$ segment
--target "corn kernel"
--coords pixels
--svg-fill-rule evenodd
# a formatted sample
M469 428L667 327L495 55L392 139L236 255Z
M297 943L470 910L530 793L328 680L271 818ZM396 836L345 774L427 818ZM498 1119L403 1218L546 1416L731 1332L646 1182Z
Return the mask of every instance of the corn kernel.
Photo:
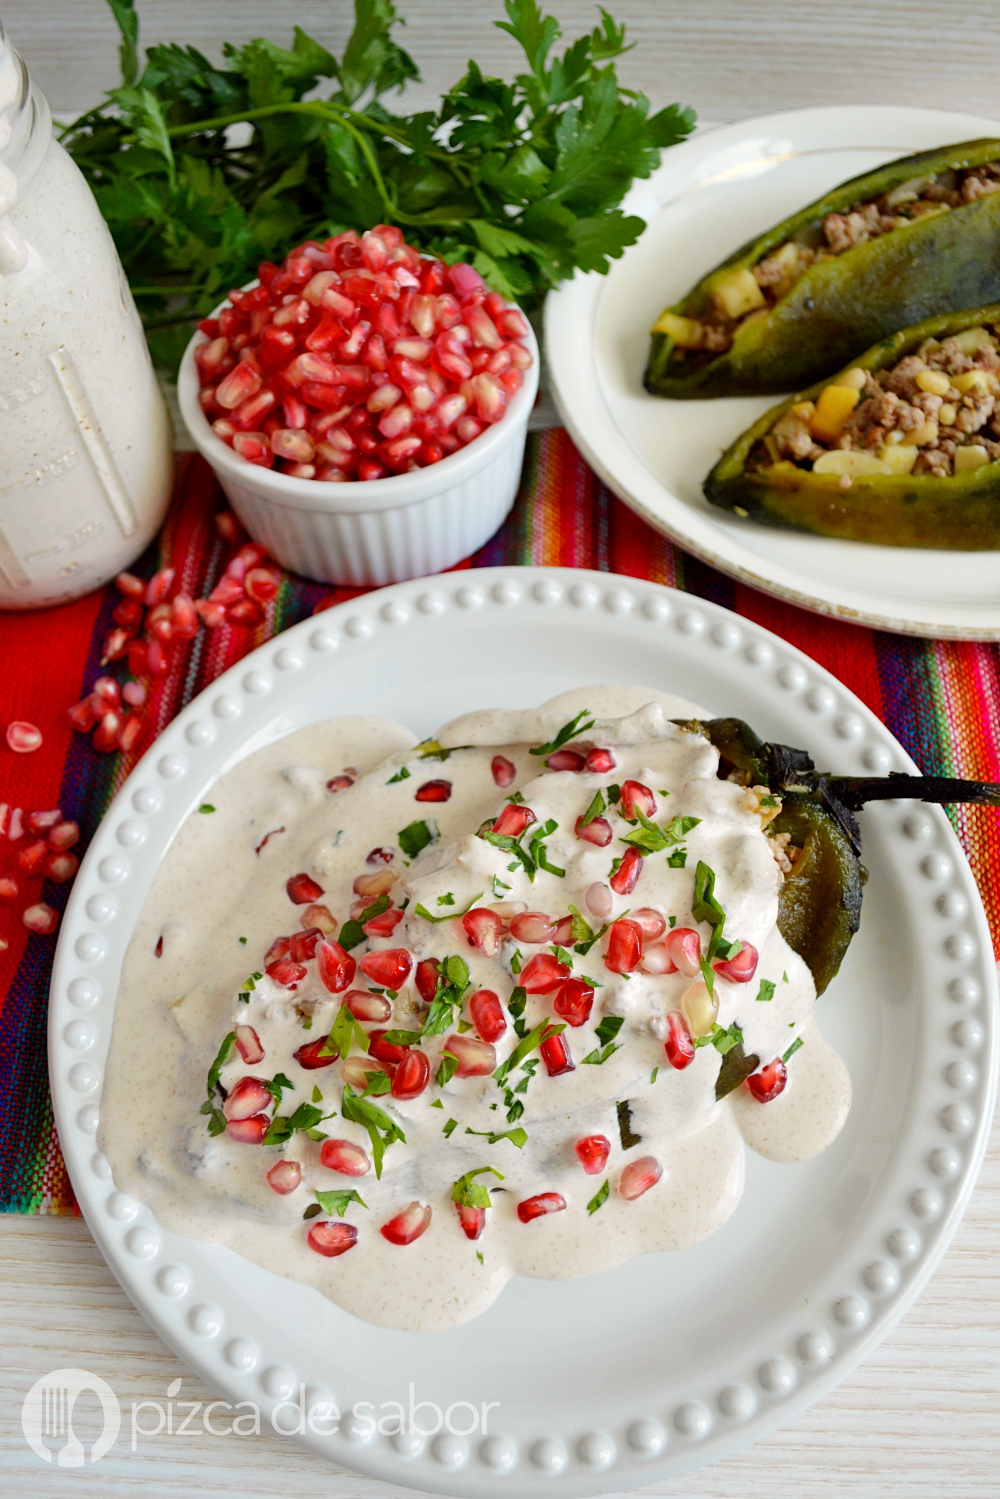
M718 999L711 995L703 981L691 985L686 991L681 1001L681 1008L687 1021L692 1037L697 1039L710 1033L718 1011Z
M957 415L957 409L955 405L950 403L943 403L936 416L940 426L950 427L954 425Z
M974 471L986 465L990 462L989 456L985 448L978 444L972 444L957 447L955 452L954 463L956 473Z
M922 391L936 395L942 396L946 395L950 387L949 377L940 371L929 369L923 369L916 375L916 383Z
M700 347L703 339L703 325L698 321L665 311L653 326L652 333L664 333L673 340L674 344L681 348L696 349Z
M979 394L987 394L989 387L989 383L986 373L981 370L974 370L953 377L951 382L963 395L972 393Z
M864 389L866 381L866 372L856 366L847 370L830 383L839 388L846 388L855 390L859 392Z
M900 443L882 448L880 455L881 459L891 473L897 475L904 475L910 473L914 466L919 452L915 446Z
M923 423L920 427L905 433L903 440L904 445L911 445L916 447L928 445L936 441L939 435L938 422L932 419Z
M722 274L710 287L710 294L719 308L728 318L737 319L747 313L766 306L766 300L752 272L745 267Z
M858 403L860 394L858 390L836 385L827 385L821 392L813 415L809 422L813 437L818 441L832 443L841 435L848 417Z

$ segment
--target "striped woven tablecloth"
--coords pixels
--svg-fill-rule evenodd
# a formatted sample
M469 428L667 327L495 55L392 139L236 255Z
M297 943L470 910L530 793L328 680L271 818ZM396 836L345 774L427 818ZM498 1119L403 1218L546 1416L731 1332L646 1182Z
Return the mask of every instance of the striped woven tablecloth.
M806 652L848 686L887 724L924 772L1000 780L1000 646L979 643L937 642L883 633L814 615L741 585L681 552L615 499L580 457L562 428L530 434L518 501L504 526L464 567L528 564L594 568L681 587L760 623ZM287 575L261 626L205 630L177 651L169 674L157 682L145 709L144 733L131 753L101 754L66 719L66 708L86 694L100 670L100 648L120 596L113 587L51 611L1 615L0 726L19 718L39 725L45 740L36 753L15 755L0 741L0 801L29 810L58 807L81 827L81 854L117 790L156 735L186 703L247 652L319 608L348 599L363 590L334 590ZM0 907L0 935L8 944L0 958L0 1211L64 1214L78 1213L54 1127L46 1063L47 992L56 936L29 934L19 919L24 897L16 907ZM204 461L185 454L179 461L175 499L162 533L134 570L145 578L162 565L176 568L179 588L197 599L209 593L230 555L212 521L222 495ZM997 949L1000 944L1000 811L961 806L949 810L979 883ZM69 888L21 878L26 896L63 909ZM14 853L6 839L0 839L0 876L14 869Z

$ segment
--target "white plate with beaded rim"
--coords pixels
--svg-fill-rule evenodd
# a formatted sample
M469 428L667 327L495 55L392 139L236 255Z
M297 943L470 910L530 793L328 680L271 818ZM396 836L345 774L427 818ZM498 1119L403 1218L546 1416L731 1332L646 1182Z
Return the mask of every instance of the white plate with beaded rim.
M635 183L622 208L648 220L645 232L605 276L580 274L546 299L545 337L551 392L572 438L606 483L648 522L709 563L740 580L810 609L886 629L934 637L1000 640L1000 569L996 552L950 552L867 545L763 526L711 506L702 495L702 482L722 451L779 397L670 401L651 396L642 387L651 325L663 307L680 299L708 270L749 239L839 183L903 154L972 138L1000 135L1000 123L981 117L926 109L851 105L780 113L706 131L664 153L662 165L648 181Z
M660 585L593 572L508 567L422 580L385 588L302 622L240 662L191 703L162 734L111 804L81 867L62 925L51 986L49 1056L56 1125L79 1202L115 1275L152 1326L215 1390L260 1405L263 1419L303 1386L318 1429L295 1438L330 1460L398 1485L463 1496L519 1495L581 1496L651 1483L734 1451L804 1409L844 1375L913 1302L947 1246L971 1193L985 1147L994 1104L997 995L989 932L970 869L943 810L912 803L886 803L862 814L869 879L861 930L817 1015L851 1070L855 1102L841 1137L814 1162L783 1167L749 1154L746 1192L731 1221L700 1246L653 1255L577 1281L513 1280L483 1316L447 1333L396 1333L359 1322L304 1285L279 1278L225 1249L163 1231L145 1206L118 1192L94 1140L122 957L156 870L177 829L224 770L255 749L307 723L343 712L387 715L424 736L450 717L483 706L526 707L588 682L642 683L749 720L765 737L807 747L821 764L849 774L915 768L890 733L858 699L804 655L749 621ZM445 1424L425 1405L415 1420L429 1435L390 1432L409 1400L436 1404ZM278 1424L295 1424L286 1404Z

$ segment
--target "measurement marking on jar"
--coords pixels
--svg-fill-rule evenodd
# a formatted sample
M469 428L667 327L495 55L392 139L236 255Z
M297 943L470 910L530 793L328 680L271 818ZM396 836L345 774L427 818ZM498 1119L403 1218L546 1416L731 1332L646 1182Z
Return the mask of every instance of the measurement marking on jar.
M21 386L5 391L0 391L0 411L7 411L15 409L42 394L46 387L46 380L44 375L39 374Z
M79 464L80 459L77 451L72 449L27 472L19 479L0 489L0 501L36 484L41 484L72 470ZM30 581L7 538L0 528L0 569L13 588L29 587ZM25 562L30 562L32 557L44 555L44 553L36 553L25 558ZM62 545L58 543L54 550L63 550Z
M123 535L127 537L133 534L139 523L130 497L119 474L112 454L92 408L76 367L67 348L62 345L48 357L75 421L109 505Z
M52 555L56 555L79 547L94 539L101 534L104 528L98 520L90 520L77 528L71 533L50 546L25 555L25 562L30 563ZM71 568L75 568L78 564L74 563ZM67 571L72 569L62 569Z

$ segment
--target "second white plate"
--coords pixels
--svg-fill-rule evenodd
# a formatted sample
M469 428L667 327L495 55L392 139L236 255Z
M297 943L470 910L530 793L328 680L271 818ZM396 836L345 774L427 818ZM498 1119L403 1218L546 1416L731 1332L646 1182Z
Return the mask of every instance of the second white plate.
M663 307L678 300L707 271L746 241L837 184L897 156L955 141L1000 134L1000 123L975 116L896 107L842 106L782 113L704 132L665 153L663 164L650 180L636 183L622 207L648 220L646 232L605 277L580 275L547 298L545 332L552 391L567 428L585 456L615 492L656 527L701 558L745 582L808 608L904 633L967 639L1000 639L1000 554L903 549L859 544L764 527L712 507L703 498L701 484L720 454L776 397L677 402L650 396L642 386L651 325Z

